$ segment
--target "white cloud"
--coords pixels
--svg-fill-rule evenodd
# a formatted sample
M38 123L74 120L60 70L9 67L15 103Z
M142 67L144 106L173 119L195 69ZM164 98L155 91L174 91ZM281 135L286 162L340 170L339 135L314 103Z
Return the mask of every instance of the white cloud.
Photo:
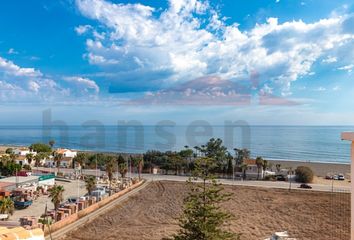
M15 64L11 61L9 61L1 57L0 58L0 75L1 73L3 74L12 76L29 77L38 77L42 76L42 73L40 71L36 70L33 68L22 68Z
M86 41L87 52L86 56L90 63L104 68L106 73L116 73L115 81L129 83L132 77L138 78L147 75L154 81L141 81L142 85L150 86L154 84L159 87L168 86L176 82L185 81L208 75L218 75L222 79L228 79L234 81L248 79L252 72L257 72L259 76L258 83L260 87L266 84L275 91L280 90L284 96L290 93L291 82L295 81L300 77L312 74L312 67L315 62L330 54L332 59L322 60L327 63L338 59L334 50L350 46L354 38L354 33L349 32L343 27L351 16L337 16L311 23L306 23L301 20L281 23L275 18L269 18L266 23L258 24L248 31L242 31L238 28L238 24L227 25L221 16L204 1L170 0L168 8L158 13L154 8L138 4L116 4L102 0L77 0L77 7L84 16L96 20L105 27L105 41L94 35ZM209 21L205 22L205 17L209 17Z
M322 60L323 63L333 63L337 62L337 58L336 57L328 56L327 58Z
M317 91L322 92L328 90L324 87L319 87L314 90Z
M92 26L88 25L80 25L76 27L75 26L75 30L78 35L82 35L86 33L91 29L92 29Z
M18 52L13 49L15 48L10 48L7 53L10 54L18 54Z
M72 90L77 90L82 91L85 93L89 93L92 91L95 93L99 93L99 87L96 83L96 82L87 78L79 77L75 76L73 77L65 77L64 80L68 82L73 84L73 86Z
M334 91L338 91L342 89L338 86L335 86L331 89Z
M45 101L48 102L55 101L53 102L67 101L71 99L78 101L81 99L77 96L85 96L92 97L99 93L99 87L94 81L86 78L75 77L65 78L66 84L62 84L59 80L55 80L46 76L40 71L34 68L26 68L18 66L13 62L1 57L0 58L0 100L8 103L13 102L41 102Z
M338 68L338 70L341 70L349 72L348 73L352 72L353 68L354 68L354 64L348 64L350 65L343 66Z

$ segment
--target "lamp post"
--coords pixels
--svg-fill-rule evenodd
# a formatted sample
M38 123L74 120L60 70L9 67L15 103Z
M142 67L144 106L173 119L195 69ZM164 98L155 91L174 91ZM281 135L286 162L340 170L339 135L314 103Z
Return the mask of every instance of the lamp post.
M354 189L353 185L354 181L354 132L343 132L341 135L341 139L344 140L351 141L351 182L351 239L354 239Z

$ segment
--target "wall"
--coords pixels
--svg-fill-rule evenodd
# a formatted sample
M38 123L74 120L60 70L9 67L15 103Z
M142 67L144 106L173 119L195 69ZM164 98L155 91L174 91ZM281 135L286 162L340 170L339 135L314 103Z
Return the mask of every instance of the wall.
M106 198L82 210L77 213L70 215L70 216L59 221L54 223L55 224L50 225L50 228L52 233L70 224L87 215L106 205L112 201L118 198L136 188L143 184L144 180L139 182L133 185L128 188L121 191L112 195L112 196ZM44 228L45 235L49 235L49 231L48 226L45 226L45 230Z

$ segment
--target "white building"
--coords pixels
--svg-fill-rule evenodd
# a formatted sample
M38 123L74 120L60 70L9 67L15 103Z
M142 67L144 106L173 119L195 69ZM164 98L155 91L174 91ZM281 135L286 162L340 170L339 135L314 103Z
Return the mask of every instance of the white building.
M13 153L20 156L26 156L26 155L31 153L31 154L35 155L38 153L34 151L29 149L30 148L24 147L20 148L17 148L13 149Z
M73 158L76 157L77 153L78 152L67 149L58 149L54 152L57 154L62 154L63 156L62 161L61 159L60 167L68 168L72 167ZM46 159L45 166L52 167L56 167L56 163L53 156L50 156L50 158Z
M72 158L76 157L77 153L76 151L72 151L68 149L58 149L57 148L56 153L61 154L63 154L63 157Z

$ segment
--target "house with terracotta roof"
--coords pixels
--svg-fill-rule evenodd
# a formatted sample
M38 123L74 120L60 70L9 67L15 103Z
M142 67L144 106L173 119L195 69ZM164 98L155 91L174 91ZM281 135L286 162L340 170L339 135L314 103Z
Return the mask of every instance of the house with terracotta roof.
M55 151L55 154L62 154L63 156L63 157L60 164L61 167L69 168L72 166L73 158L76 157L77 153L77 151L73 151L69 149L64 149L60 148ZM52 155L48 160L47 158L45 165L49 167L56 167L56 164Z

